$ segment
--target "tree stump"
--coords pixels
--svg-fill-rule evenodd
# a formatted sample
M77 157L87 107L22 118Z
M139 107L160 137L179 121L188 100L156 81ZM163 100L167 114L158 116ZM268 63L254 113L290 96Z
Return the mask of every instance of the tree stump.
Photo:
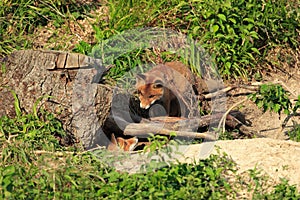
M92 148L100 143L105 145L108 142L105 136L103 139L100 129L109 113L112 96L112 91L107 87L94 83L96 79L100 77L107 69L101 65L101 61L81 54L53 51L45 51L24 50L13 52L11 55L1 60L0 83L0 116L6 115L13 118L16 115L14 107L14 100L11 89L17 94L22 109L27 112L32 112L33 106L39 97L46 97L41 106L47 111L54 113L62 123L65 130L71 133L81 140L85 148ZM93 98L91 102L86 102L87 100L82 98ZM79 105L84 102L85 104Z

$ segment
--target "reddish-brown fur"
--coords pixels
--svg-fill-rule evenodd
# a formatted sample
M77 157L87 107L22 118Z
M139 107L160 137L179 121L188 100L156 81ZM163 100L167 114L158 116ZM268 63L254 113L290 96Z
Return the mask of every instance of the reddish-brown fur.
M137 146L138 140L136 137L131 138L127 139L125 139L121 137L116 138L114 134L112 134L111 137L111 142L108 146L107 149L113 151L117 150L130 151L135 150L133 149Z
M188 91L188 92L192 92L192 86L194 83L194 77L190 70L183 64L179 62L169 62L164 64L158 65L153 68L146 73L137 75L136 87L138 92L138 96L140 101L140 107L146 109L147 109L153 104L157 101L160 100L168 116L181 116L181 109L179 103L177 102L181 95Z

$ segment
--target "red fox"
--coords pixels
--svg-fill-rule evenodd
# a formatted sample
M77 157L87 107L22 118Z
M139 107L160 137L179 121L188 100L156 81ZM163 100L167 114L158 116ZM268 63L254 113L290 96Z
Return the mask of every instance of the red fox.
M185 95L190 95L194 92L193 90L193 86L195 82L194 76L187 66L180 62L170 62L158 65L153 68L147 72L143 74L138 74L136 78L136 88L138 93L138 97L140 101L140 108L147 109L156 102L160 102L165 109L166 115L174 117L186 117L186 113L181 113L184 109L184 105L182 103Z
M111 136L111 142L108 146L107 149L111 151L121 150L126 151L133 151L135 147L136 147L138 143L138 139L135 137L129 139L125 139L121 137L117 137L117 139L113 133Z

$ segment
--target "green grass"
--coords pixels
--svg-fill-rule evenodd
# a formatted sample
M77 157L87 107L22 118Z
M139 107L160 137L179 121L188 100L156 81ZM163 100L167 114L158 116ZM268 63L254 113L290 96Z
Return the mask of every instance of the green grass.
M293 128L287 132L287 135L290 137L288 138L294 141L299 142L300 142L300 124L296 123L298 122L293 121Z
M185 199L223 199L230 198L235 199L243 187L259 199L263 197L268 199L287 198L298 199L300 195L294 186L284 180L276 186L268 185L265 179L255 169L249 172L250 181L246 181L243 177L236 174L236 165L227 155L212 155L207 159L189 164L179 163L174 163L167 165L160 165L166 167L156 168L161 163L156 163L154 170L136 174L120 173L106 163L95 154L83 151L80 145L69 144L69 146L62 146L60 141L66 134L57 119L48 113L34 109L32 113L26 113L20 112L17 98L15 103L17 114L16 118L0 117L1 126L0 133L1 148L0 161L0 198L5 199L93 199L97 198L106 199L172 199L176 198ZM159 141L166 142L164 138L156 136L157 140L153 137L155 146L161 146ZM108 152L103 151L101 156L109 156Z
M225 78L250 78L259 71L258 65L264 65L266 57L271 50L277 47L295 49L299 48L300 38L299 34L300 28L299 5L297 1L276 0L266 1L255 0L241 1L213 0L201 1L160 0L150 1L122 1L110 0L99 3L84 3L72 0L58 0L36 1L30 0L5 0L0 2L0 58L10 54L13 50L39 48L61 50L70 50L90 55L94 46L98 46L112 37L128 30L140 27L161 27L181 32L196 40L197 44L205 48L215 61L221 75ZM1 159L0 168L0 195L2 199L92 199L96 198L113 199L125 198L130 199L171 199L183 197L193 199L223 199L229 196L235 198L241 186L239 182L229 182L228 173L239 179L233 162L227 156L213 156L196 164L175 164L142 174L119 173L88 152L84 152L80 145L63 146L63 141L68 137L59 121L50 113L34 110L30 113L22 113L17 98L15 104L17 116L14 118L0 117L0 126ZM168 61L178 59L193 64L198 63L168 52L156 53L151 49L134 49L107 63L116 66L107 74L107 79L117 80L134 67L143 63L154 63L158 60ZM246 188L254 193L256 199L300 199L299 192L285 180L274 186L267 186L272 189L268 193L262 178L251 170L250 177L254 185L249 182L243 183ZM284 92L278 87L279 95L274 95L274 89L265 88L262 93L269 98L257 102L267 109L273 109L276 113L287 109L296 112L300 105L290 108L290 104L282 105L288 100L281 97L275 105L270 99L280 97ZM92 41L85 39L78 39L77 33L69 27L71 23L79 24L79 21L88 17L95 20L88 22L93 30ZM53 33L42 45L35 43L40 29L48 30L51 25ZM295 129L290 134L291 138L299 139L299 127L295 125ZM107 12L91 14L98 7L107 8ZM64 44L68 41L74 42L72 48Z
M220 73L225 78L236 78L241 77L248 78L257 73L257 65L266 62L265 58L269 51L277 46L285 47L298 48L300 40L299 31L300 18L299 14L300 7L297 2L284 0L263 2L259 0L237 1L222 0L214 1L185 1L175 0L167 1L163 0L147 1L123 1L109 0L101 3L82 3L75 1L48 0L44 1L22 0L10 0L0 2L0 55L4 56L17 49L42 48L35 43L36 36L36 30L50 24L54 33L42 47L61 50L72 50L72 45L65 48L62 41L73 43L73 51L89 54L92 48L98 43L122 32L139 27L160 27L178 31L191 36L199 45L203 46L216 62ZM85 19L90 16L94 21L87 21L94 30L93 34L94 40L90 41L84 39L79 39L75 32L69 28L71 23L78 24L78 20ZM91 14L91 10L95 10L96 6L106 8L107 12Z
M83 152L80 146L61 146L59 142L60 138L66 135L61 125L53 115L34 109L33 113L20 113L18 99L15 103L17 114L16 118L1 117L0 120L1 127L0 131L1 137L0 172L1 176L0 181L0 196L4 199L51 199L55 198L62 199L87 198L91 199L98 198L112 199L129 198L133 199L156 198L172 199L182 196L199 199L216 198L225 198L228 194L235 195L235 191L227 182L225 178L225 172L230 171L234 171L233 163L224 157L213 156L209 159L201 161L199 164L193 164L189 165L185 164L176 164L143 174L136 174L120 173L108 166L99 159L93 154L88 152Z
M126 3L118 1L110 1L108 5L110 9L109 15L110 20L94 27L96 30L96 38L100 41L104 40L117 33L138 27L162 27L171 29L182 32L189 35L196 40L209 52L216 62L220 72L224 78L241 77L249 77L258 69L255 69L259 63L265 61L264 58L268 51L276 46L289 46L293 48L298 48L300 39L299 34L299 6L295 3L283 0L277 1L270 1L263 3L259 0L245 1L226 1L222 0L214 1L192 1L188 2L173 0L171 2L161 1L153 1L149 2L141 1L132 1Z
M257 174L251 174L251 179L255 184L249 183L229 182L228 176L232 177L235 172L235 166L229 158L225 156L211 156L207 160L202 160L197 164L173 164L145 174L134 174L130 175L126 172L120 173L104 164L92 154L86 153L66 152L60 155L53 151L41 153L31 148L30 143L24 143L16 142L13 144L7 144L2 147L0 170L1 177L0 182L1 186L0 193L1 198L6 199L51 199L55 198L62 199L81 199L85 198L92 199L98 198L105 199L143 199L147 198L154 199L172 199L176 198L185 199L223 199L230 198L235 199L241 187L245 187L255 194L256 198L264 197L270 199L276 199L280 197L291 198L299 198L299 194L293 185L289 185L286 181L275 186L271 192L267 193L264 180ZM268 189L273 187L268 185ZM234 175L238 179L238 175Z
M92 4L79 4L74 1L48 0L44 1L24 0L6 0L0 2L0 53L1 57L10 53L15 50L35 48L36 30L41 27L45 27L46 25L51 23L57 29L61 28L66 22L75 21L87 16L88 12L96 6ZM57 41L50 41L54 43Z

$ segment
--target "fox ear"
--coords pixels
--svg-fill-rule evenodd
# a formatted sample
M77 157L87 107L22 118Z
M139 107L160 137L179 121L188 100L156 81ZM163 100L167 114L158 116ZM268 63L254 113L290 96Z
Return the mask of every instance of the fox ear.
M137 145L138 141L139 140L135 137L131 138L126 141L126 147L125 151L133 151Z
M158 88L162 88L163 86L163 82L160 80L155 80L154 85L153 83L153 88L158 89Z
M112 132L111 139L111 140L107 147L108 150L113 151L117 150L118 148L118 144L114 134Z
M124 150L126 143L125 139L121 138L123 137L118 137L117 140L118 146L119 144L120 149L123 149Z
M111 137L111 143L115 145L117 145L117 141L114 134L112 132Z
M146 78L147 77L143 74L140 73L136 75L137 82L138 81L144 81Z

